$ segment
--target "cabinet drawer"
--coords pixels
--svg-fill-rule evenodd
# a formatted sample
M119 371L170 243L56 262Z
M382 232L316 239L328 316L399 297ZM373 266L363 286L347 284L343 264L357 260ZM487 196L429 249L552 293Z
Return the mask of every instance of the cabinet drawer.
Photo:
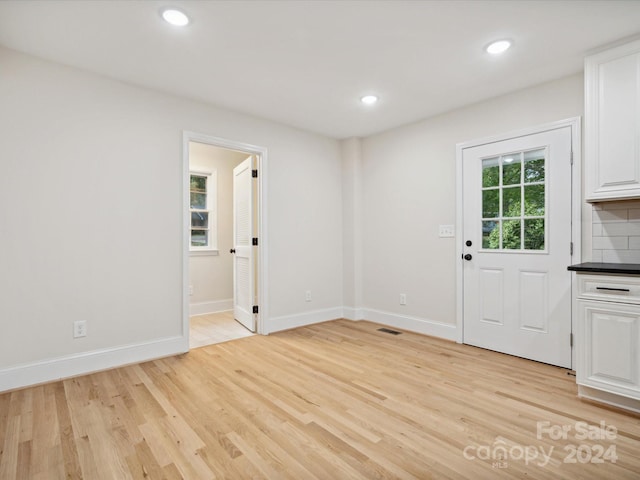
M577 275L578 287L578 298L589 299L623 303L640 304L640 278L636 277L608 275L587 275L582 274Z

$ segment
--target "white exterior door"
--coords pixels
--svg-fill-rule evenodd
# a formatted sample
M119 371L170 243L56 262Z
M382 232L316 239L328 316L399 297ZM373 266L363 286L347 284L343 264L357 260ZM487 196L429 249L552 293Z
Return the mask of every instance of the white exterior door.
M571 211L572 191L571 158L571 127L563 127L539 133L463 149L463 256L463 343L564 367L571 368L571 276L566 267L571 264Z
M234 281L234 318L254 333L256 329L255 315L253 313L254 297L254 274L253 269L254 265L253 252L253 197L252 174L252 157L249 157L233 169L233 247L234 259L233 263Z

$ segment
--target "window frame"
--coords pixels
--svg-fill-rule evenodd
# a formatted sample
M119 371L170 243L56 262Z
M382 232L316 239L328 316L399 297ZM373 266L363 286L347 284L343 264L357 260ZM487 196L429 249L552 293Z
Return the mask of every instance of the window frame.
M218 249L217 194L217 170L203 170L189 170L189 249L190 255L219 255ZM192 243L192 232L194 229L192 222L192 214L197 212L208 213L208 224L207 228L195 228L197 230L204 230L208 231L207 244L202 246L194 246ZM206 209L193 208L191 201L191 194L193 191L191 188L191 179L195 176L205 178Z

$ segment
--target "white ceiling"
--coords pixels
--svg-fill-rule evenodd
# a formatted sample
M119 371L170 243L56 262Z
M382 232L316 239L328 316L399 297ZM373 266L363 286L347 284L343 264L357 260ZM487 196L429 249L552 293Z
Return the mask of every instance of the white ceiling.
M488 98L581 71L584 54L604 44L640 33L640 0L615 1L514 1L363 1L269 1L209 1L149 0L107 1L6 1L0 1L0 45L132 83L209 103L333 137L366 136ZM194 20L191 25L180 30L161 21L160 8L169 5L178 6ZM491 40L510 37L515 44L502 58L491 57L482 50ZM359 97L367 93L379 94L381 101L371 108L360 104Z

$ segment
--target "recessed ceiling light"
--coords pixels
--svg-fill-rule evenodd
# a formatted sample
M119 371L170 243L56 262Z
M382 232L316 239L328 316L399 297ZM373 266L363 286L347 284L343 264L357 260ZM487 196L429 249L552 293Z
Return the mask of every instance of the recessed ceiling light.
M181 11L173 8L169 8L162 11L162 15L163 19L172 25L177 26L184 26L189 25L190 21L187 15Z
M378 101L378 97L374 95L367 95L360 98L361 102L365 104L370 105L374 104Z
M486 49L487 52L494 55L498 55L504 52L511 47L512 43L510 40L500 40L492 43L487 46Z

